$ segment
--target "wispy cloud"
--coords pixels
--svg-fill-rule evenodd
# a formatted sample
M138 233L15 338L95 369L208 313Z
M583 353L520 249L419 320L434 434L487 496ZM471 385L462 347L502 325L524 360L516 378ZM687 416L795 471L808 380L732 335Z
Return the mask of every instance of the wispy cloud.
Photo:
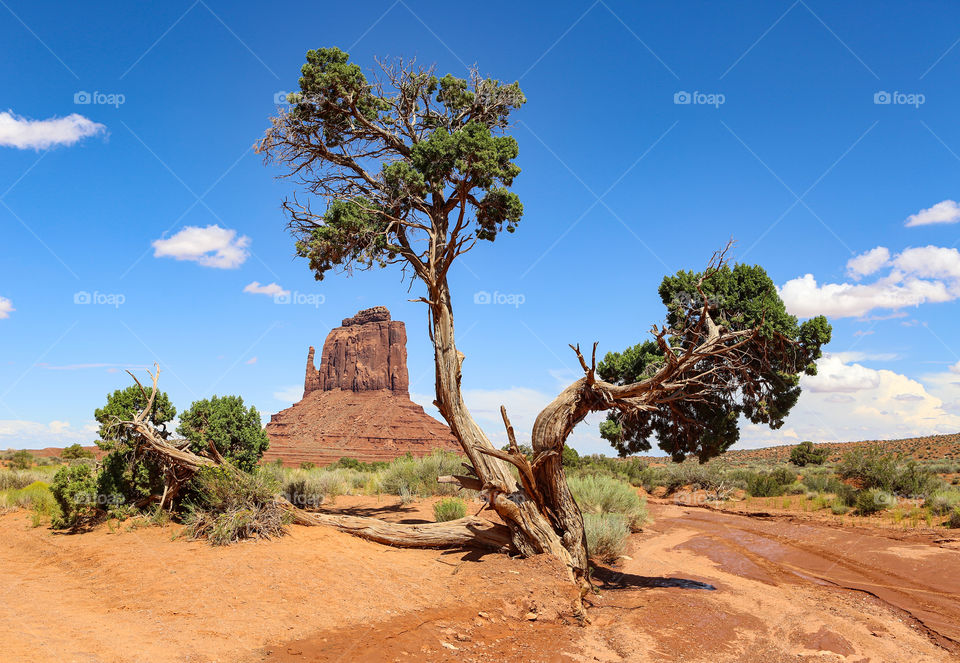
M10 313L17 310L13 308L12 301L4 297L0 297L0 319L6 319L10 317Z
M81 370L98 369L103 368L114 371L118 369L139 369L150 368L146 365L114 363L79 363L77 364L60 365L38 364L36 366L47 370L70 371Z
M251 294L260 294L274 297L288 295L291 294L281 286L274 282L267 285L261 285L257 280L244 287L243 292Z

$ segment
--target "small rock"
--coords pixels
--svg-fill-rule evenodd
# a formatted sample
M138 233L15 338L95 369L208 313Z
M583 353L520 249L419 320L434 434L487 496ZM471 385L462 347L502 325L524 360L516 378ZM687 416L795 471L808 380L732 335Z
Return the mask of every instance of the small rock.
M449 643L441 641L441 645L446 648L452 650L459 650L457 647Z
M525 619L529 621L533 621L537 620L538 616L537 613L533 612L529 612L525 615Z
M460 641L461 642L469 641L471 639L469 635L461 633L457 633L455 636L456 640Z
M478 616L485 619L489 619L489 618L488 614L482 611L480 611L479 613L478 611Z

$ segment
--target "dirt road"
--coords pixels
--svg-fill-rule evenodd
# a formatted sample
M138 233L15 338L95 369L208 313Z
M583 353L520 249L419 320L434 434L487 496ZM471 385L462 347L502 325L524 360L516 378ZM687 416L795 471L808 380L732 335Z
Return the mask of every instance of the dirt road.
M459 661L632 661L776 662L823 661L931 663L954 660L960 631L960 553L928 541L905 541L824 526L752 518L670 505L651 505L655 523L631 539L627 558L615 568L597 570L598 593L589 596L591 624L581 627L570 618L571 591L549 560L512 560L505 556L445 551L405 551L383 547L323 528L296 528L284 539L219 548L172 539L176 527L110 531L106 527L77 537L31 528L23 512L0 517L0 661L77 661L103 663L138 661ZM385 499L355 497L337 501L344 508L407 522L429 519L431 502L402 507Z
M679 513L664 513L660 527L692 529L698 534L682 547L706 556L723 568L773 585L802 581L827 584L868 593L909 614L949 646L960 644L960 553L956 549L923 543L892 540L888 537L827 527L730 515L702 509L684 509Z

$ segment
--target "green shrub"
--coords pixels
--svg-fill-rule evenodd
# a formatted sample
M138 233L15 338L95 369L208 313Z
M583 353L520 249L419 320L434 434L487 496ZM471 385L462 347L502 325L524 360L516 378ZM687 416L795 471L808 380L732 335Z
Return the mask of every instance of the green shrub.
M96 477L91 467L86 464L77 464L62 467L56 472L51 489L52 495L59 509L59 513L52 523L53 527L59 529L75 529L96 512L98 494Z
M853 507L856 502L858 491L850 485L839 482L834 493L840 501L848 506Z
M347 457L341 457L337 462L327 466L326 470L331 470L340 468L354 470L360 472L371 473L380 471L389 467L390 463L382 461L367 462L363 462L353 458Z
M829 451L825 448L815 448L813 443L809 441L805 441L800 443L791 450L790 457L790 462L799 467L803 467L809 465L822 465L825 461Z
M576 468L580 466L581 461L579 453L572 447L565 445L562 450L561 463L563 467L570 469Z
M801 473L800 481L812 491L820 493L837 493L842 483L833 473L829 468L816 467L805 470Z
M262 426L260 415L254 406L245 407L242 397L229 395L221 397L216 396L194 402L189 409L181 414L177 432L190 441L190 449L195 453L207 453L211 445L225 458L245 472L251 472L269 446L269 440Z
M615 478L599 475L569 476L567 480L572 494L582 512L596 514L618 514L624 517L630 530L639 530L646 521L648 516L646 503L629 484Z
M924 505L929 507L932 513L939 515L948 515L955 507L960 506L960 491L948 490L950 491L943 490L932 493L926 500Z
M18 450L12 454L9 463L10 469L17 470L26 470L33 466L34 462L34 456L25 450Z
M859 491L856 496L855 505L857 512L862 515L867 515L888 509L895 503L895 497L890 493L880 489L872 488Z
M725 477L716 466L703 464L693 461L688 461L681 463L672 463L662 467L650 467L639 470L635 484L641 485L648 491L659 486L665 487L669 494L689 485L692 489L714 490L724 481Z
M309 509L318 507L322 504L326 497L315 481L307 477L291 477L283 486L282 492L285 498L293 505L303 509Z
M61 458L64 460L73 460L85 458L91 459L95 457L93 452L84 448L78 443L66 447L61 454Z
M239 472L227 467L205 467L195 474L191 482L191 497L187 505L186 521L192 538L205 538L215 545L226 545L243 539L256 538L270 538L284 534L291 519L290 515L277 504L274 497L280 489L275 476L268 472L255 471L251 473Z
M142 504L152 495L161 493L163 488L162 471L158 464L148 457L137 456L129 430L117 426L117 421L130 420L146 407L147 401L139 386L132 385L108 395L105 407L95 410L94 417L100 425L98 447L107 452L101 463L101 469L97 479L97 489L100 501L116 507L122 504ZM158 392L147 420L162 433L166 433L166 426L176 415L176 409L165 392Z
M638 458L621 459L608 457L598 454L580 457L579 468L583 474L598 474L621 478L634 485L642 485L643 476L650 467L646 460Z
M749 495L756 497L775 497L783 494L783 485L775 478L771 474L761 473L753 476L748 480L746 489Z
M33 470L13 470L0 469L0 491L15 490L23 488L37 481L42 481L47 479L49 475L44 472Z
M585 532L589 554L595 559L605 563L615 562L623 554L630 529L627 518L622 515L614 513L588 513L583 513Z
M778 466L771 471L770 475L779 485L784 486L794 483L797 479L797 473L786 466Z
M898 464L892 491L898 494L916 498L927 495L936 490L940 482L930 470L911 459Z
M807 493L807 487L803 484L796 481L784 487L784 493L788 495L799 495Z
M449 484L437 484L437 477L462 473L461 457L453 453L439 450L421 458L415 458L409 455L396 459L384 470L380 480L381 489L388 494L400 495L404 488L409 495L427 496L439 494L444 495L456 494L457 486Z
M855 481L863 489L877 489L913 497L925 495L936 489L936 478L932 473L914 460L906 460L900 455L885 453L881 447L874 446L855 450L845 454L838 468L838 474L843 478Z
M436 522L442 522L464 518L466 515L466 505L464 501L455 497L446 497L435 503L433 509Z
M304 470L312 470L316 468L316 464L308 461L309 462L302 462L299 467L299 469Z
M850 506L839 500L834 500L830 506L832 513L836 515L844 515L850 511Z
M952 510L948 519L946 525L951 528L960 528L960 506Z

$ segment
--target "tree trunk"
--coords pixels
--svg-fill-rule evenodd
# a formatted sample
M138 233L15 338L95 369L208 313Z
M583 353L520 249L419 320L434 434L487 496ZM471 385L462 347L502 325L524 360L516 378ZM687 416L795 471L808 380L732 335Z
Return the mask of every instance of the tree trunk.
M442 279L430 292L431 329L435 350L437 407L460 442L482 487L488 503L510 528L513 546L524 556L547 553L559 558L568 568L572 579L580 584L585 584L587 573L587 553L582 521L578 509L569 492L559 459L563 440L542 443L557 451L555 459L551 456L539 465L536 482L520 488L503 460L507 459L521 466L526 462L520 454L510 455L496 449L473 419L463 400L461 389L461 368L464 357L455 346L452 307L446 280ZM567 522L575 525L572 536L566 526Z
M584 401L583 390L585 379L580 379L565 390L540 413L535 421L531 434L534 456L533 471L537 486L545 502L549 503L555 516L557 528L563 532L562 543L578 568L587 568L587 544L582 514L569 489L562 464L562 453L566 440L574 428L590 411Z
M508 548L511 542L511 536L507 527L481 518L469 517L444 522L417 524L391 523L375 518L307 512L294 506L282 498L277 498L278 504L292 515L294 523L309 526L329 526L365 539L384 544L410 548L475 547L499 551Z

